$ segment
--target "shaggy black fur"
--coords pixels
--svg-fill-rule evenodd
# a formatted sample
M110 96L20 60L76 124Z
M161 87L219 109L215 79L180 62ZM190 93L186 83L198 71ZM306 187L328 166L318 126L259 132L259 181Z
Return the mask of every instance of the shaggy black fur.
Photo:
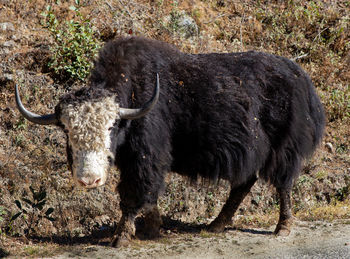
M165 173L173 171L194 179L201 177L215 181L225 179L231 182L233 187L243 184L256 175L278 188L290 188L298 175L303 161L312 154L322 137L325 121L323 108L308 75L295 63L285 58L264 53L256 52L217 54L203 54L195 55L182 53L172 46L158 41L135 37L117 39L109 43L101 50L90 79L90 87L76 92L80 99L98 99L103 95L116 95L116 101L124 108L140 107L151 98L155 83L157 73L159 73L161 91L159 100L154 109L143 118L131 121L116 121L117 133L116 163L121 173L121 181L118 188L121 196L121 207L124 213L135 213L147 203L154 204L163 185ZM61 102L69 102L67 97Z

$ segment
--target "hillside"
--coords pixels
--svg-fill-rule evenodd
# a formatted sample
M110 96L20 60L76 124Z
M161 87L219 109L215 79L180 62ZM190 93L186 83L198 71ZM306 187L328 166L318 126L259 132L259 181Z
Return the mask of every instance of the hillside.
M57 128L50 126L40 126L27 122L17 111L14 98L14 85L19 83L26 106L37 113L52 113L59 96L83 85L91 62L95 54L92 50L97 49L107 41L119 36L140 35L172 43L182 51L191 53L232 52L252 50L264 51L293 59L305 69L311 77L327 113L327 125L324 140L313 158L308 161L293 190L293 211L297 219L305 221L332 221L341 219L350 221L350 1L248 1L194 0L172 1L118 0L64 1L38 0L34 1L0 0L0 253L9 253L13 255L32 255L20 245L49 241L60 244L75 243L96 243L99 237L106 237L120 217L118 202L119 198L115 191L118 180L117 170L110 172L108 184L102 188L88 191L75 187L66 163L64 134ZM159 203L159 207L166 219L184 223L207 224L217 215L227 196L228 185L224 182L217 186L209 186L204 183L190 185L178 175L170 175L165 193ZM277 197L272 187L259 183L245 200L234 219L237 228L253 227L268 228L276 223L278 216ZM41 210L35 211L26 200L35 201L32 190L47 196ZM73 64L68 58L70 52L60 52L63 45L83 59L80 63ZM54 208L50 215L55 221L37 217L50 208ZM20 211L22 206L28 213L26 218L22 215L11 222L11 217ZM71 37L80 44L72 45L63 39ZM64 68L85 68L78 74ZM77 38L89 39L89 44L83 45ZM58 66L63 59L63 70ZM18 199L22 205L15 204ZM57 38L59 31L61 40Z

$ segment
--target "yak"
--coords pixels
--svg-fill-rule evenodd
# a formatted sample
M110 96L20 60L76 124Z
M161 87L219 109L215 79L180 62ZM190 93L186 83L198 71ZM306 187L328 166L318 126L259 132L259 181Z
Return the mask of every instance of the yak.
M77 184L86 188L93 188L103 185L107 179L107 171L110 166L116 166L120 172L120 181L118 185L122 215L112 241L113 246L125 245L135 234L134 220L141 208L146 210L145 220L150 236L157 236L161 224L160 215L157 208L157 199L164 189L164 178L168 172L175 172L192 180L205 179L214 184L221 180L229 181L231 189L227 200L218 216L208 226L209 231L222 232L230 222L235 212L258 178L275 187L279 196L280 206L279 220L274 234L285 236L290 233L292 224L291 201L291 189L302 168L303 162L310 157L322 139L325 123L324 110L310 78L295 62L283 57L260 52L190 54L182 52L172 45L156 40L132 36L117 38L105 44L94 63L87 86L61 97L52 114L40 115L31 112L22 105L17 86L15 90L17 107L25 118L37 124L52 124L62 128L67 136L67 155L68 165Z

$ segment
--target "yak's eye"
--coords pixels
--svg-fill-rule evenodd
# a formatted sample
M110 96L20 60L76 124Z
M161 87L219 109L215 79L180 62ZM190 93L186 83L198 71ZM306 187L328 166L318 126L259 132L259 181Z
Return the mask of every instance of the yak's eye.
M108 131L110 131L114 128L112 127L110 127L109 126Z
M108 156L107 158L110 165L111 164L113 160L112 161L112 157Z

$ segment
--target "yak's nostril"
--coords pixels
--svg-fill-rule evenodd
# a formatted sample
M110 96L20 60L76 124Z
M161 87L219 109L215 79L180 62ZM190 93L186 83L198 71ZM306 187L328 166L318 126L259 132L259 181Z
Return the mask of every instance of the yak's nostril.
M78 180L78 181L82 186L86 186L89 185L85 182L81 180Z
M101 178L99 178L95 180L94 184L98 184L101 180Z
M87 188L96 186L97 185L101 182L101 178L100 177L94 180L95 179L78 179L79 184L82 186Z

